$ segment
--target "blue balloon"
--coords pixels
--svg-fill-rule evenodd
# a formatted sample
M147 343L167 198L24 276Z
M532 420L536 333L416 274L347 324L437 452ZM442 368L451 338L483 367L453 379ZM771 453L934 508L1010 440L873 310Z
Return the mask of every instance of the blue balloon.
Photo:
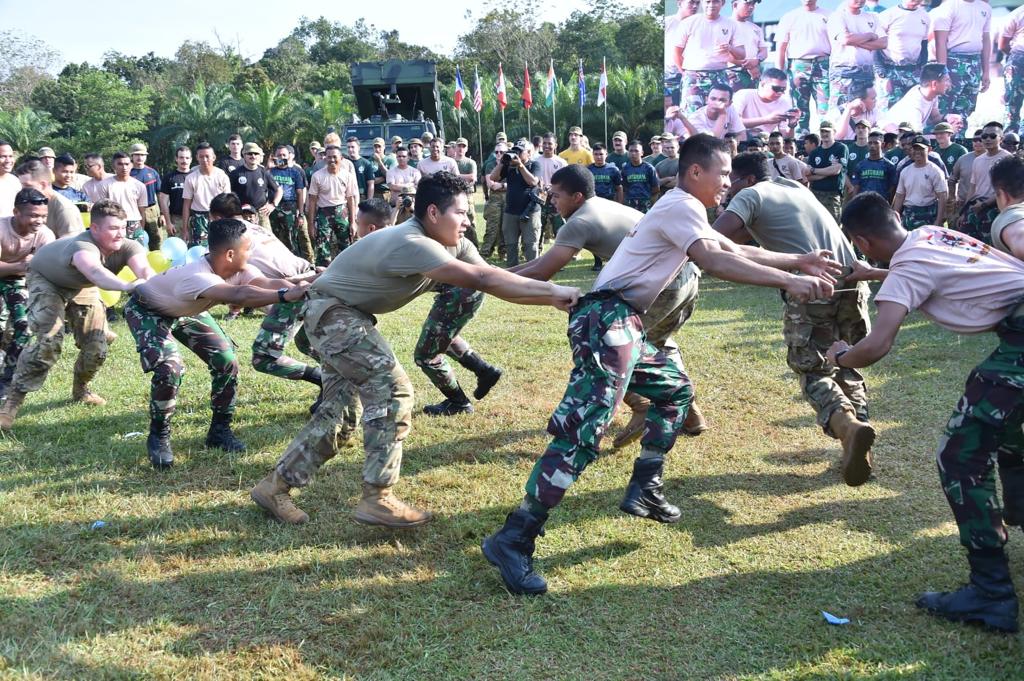
M206 248L200 245L196 245L190 248L189 248L185 256L185 263L192 263L201 259L207 252Z
M180 237L168 237L161 245L160 250L174 266L184 264L188 248L187 244Z

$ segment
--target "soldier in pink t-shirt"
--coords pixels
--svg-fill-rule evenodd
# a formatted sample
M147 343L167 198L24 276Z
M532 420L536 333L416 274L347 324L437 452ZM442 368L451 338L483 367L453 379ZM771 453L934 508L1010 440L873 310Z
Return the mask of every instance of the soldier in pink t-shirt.
M828 360L837 367L856 369L874 364L888 353L906 316L916 309L945 329L961 334L996 332L1000 343L971 373L942 435L936 456L941 484L957 522L961 544L967 549L971 572L969 584L954 592L924 592L916 606L953 621L977 622L1001 631L1017 632L1018 603L1003 546L1007 540L1007 526L1024 524L1024 262L963 233L928 225L907 233L898 215L879 194L868 193L856 196L842 213L842 224L858 248L872 260L891 263L888 271L875 271L871 277L884 280L876 296L877 314L871 333L852 347L840 340L827 353ZM995 461L999 467L1005 510L1001 507L995 491Z

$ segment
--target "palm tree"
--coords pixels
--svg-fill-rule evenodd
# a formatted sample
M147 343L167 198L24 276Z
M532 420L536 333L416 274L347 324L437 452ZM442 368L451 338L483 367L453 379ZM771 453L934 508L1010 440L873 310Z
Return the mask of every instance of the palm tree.
M356 111L355 97L350 93L346 93L341 90L325 90L320 94L307 94L304 102L300 103L297 115L300 122L300 130L296 137L300 139L318 140L322 138L328 128L333 127L340 129L344 127L348 121L349 116Z
M299 101L296 96L289 93L282 87L269 84L264 84L256 88L247 85L238 95L235 107L236 116L243 125L246 138L259 144L267 154L277 143L294 143L298 140L300 112Z
M38 111L25 107L14 112L0 111L0 138L10 142L15 150L24 153L32 153L40 147L50 142L59 128L59 124L46 111Z
M659 133L663 128L663 112L664 102L659 80L658 70L649 66L640 66L633 68L614 67L608 70L607 102L609 134L615 130L624 130L630 140ZM596 107L590 107L591 118L587 124L590 130L602 132L599 136L589 133L592 140L603 137L603 120L604 112Z
M181 88L171 88L166 97L166 104L160 116L161 126L153 132L151 140L156 147L168 144L172 147L185 144L191 145L203 141L209 142L219 149L236 127L234 116L234 99L228 86L222 85L207 86L201 79L193 89Z

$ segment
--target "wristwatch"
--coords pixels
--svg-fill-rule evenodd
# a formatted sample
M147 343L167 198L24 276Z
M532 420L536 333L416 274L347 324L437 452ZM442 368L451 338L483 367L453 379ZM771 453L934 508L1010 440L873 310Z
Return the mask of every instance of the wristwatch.
M291 289L285 288L281 288L277 291L279 302L283 303L287 302L285 296L285 294Z

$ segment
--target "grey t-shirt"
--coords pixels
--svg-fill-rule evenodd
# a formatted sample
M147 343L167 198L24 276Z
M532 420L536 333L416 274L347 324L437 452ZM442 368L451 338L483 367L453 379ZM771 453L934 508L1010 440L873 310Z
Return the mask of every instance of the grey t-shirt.
M359 240L336 257L311 287L312 296L332 297L366 314L381 314L399 309L418 296L432 289L436 283L422 274L457 259L475 265L486 265L475 247L466 238L461 238L457 246L448 248L426 235L424 228L418 219L414 217L399 225L379 230Z
M619 203L596 196L586 200L583 204L564 224L556 234L555 245L588 250L602 260L608 261L621 241L643 217L642 213Z
M671 177L678 175L679 165L679 159L678 158L667 158L657 164L656 171L660 179Z
M119 250L105 258L93 240L91 231L85 231L77 236L59 239L39 249L29 264L29 272L39 275L56 287L72 295L84 288L94 286L72 263L73 256L80 251L88 251L96 254L107 269L116 274L124 267L133 256L147 252L142 245L131 239L124 239Z
M762 181L740 191L730 200L727 210L739 216L747 229L763 247L771 251L790 254L802 254L815 249L828 249L834 254L834 258L845 267L851 267L856 259L855 251L831 215L808 189L795 181L784 178L776 178Z

